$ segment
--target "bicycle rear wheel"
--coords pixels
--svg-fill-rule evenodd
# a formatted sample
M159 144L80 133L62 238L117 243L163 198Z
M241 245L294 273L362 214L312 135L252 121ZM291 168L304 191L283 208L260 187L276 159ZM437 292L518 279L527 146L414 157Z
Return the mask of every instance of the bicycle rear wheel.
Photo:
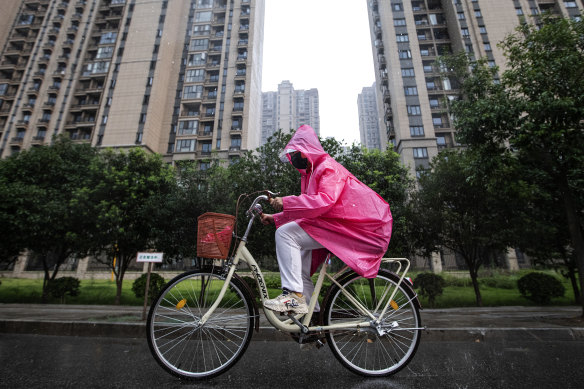
M166 371L181 378L194 379L208 378L221 374L234 365L246 349L251 339L255 320L252 302L244 287L238 279L233 278L221 302L207 322L201 325L199 321L217 299L220 290L224 283L221 275L212 270L182 273L167 284L153 303L150 310L147 323L147 337L150 349L155 359Z
M413 291L403 285L397 286L399 279L395 274L381 269L376 279L367 279L353 272L338 281L347 292L378 318L394 289L398 289L380 325L381 330L386 332L382 335L374 328L331 330L326 334L331 350L340 363L350 370L363 376L374 377L388 376L397 372L407 365L416 352L420 339L421 321L417 302ZM324 314L325 326L355 321L360 322L373 320L368 316L363 315L347 297L338 286L333 285L327 299Z

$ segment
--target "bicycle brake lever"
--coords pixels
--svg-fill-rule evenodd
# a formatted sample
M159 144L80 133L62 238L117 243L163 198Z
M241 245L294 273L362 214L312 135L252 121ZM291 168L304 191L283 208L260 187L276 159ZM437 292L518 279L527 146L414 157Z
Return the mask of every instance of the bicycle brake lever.
M268 190L263 191L265 192L268 197L268 199L271 199L276 197L281 194L279 193L281 192L272 192Z

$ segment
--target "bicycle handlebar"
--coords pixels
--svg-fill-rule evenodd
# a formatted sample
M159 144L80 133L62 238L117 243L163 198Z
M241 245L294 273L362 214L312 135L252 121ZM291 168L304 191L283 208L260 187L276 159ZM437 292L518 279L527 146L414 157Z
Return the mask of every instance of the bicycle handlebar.
M279 192L273 192L268 190L264 190L265 194L256 197L247 211L246 214L248 217L251 216L260 215L263 213L263 209L261 205L258 203L261 201L267 201L271 199L272 198L274 198L280 194Z

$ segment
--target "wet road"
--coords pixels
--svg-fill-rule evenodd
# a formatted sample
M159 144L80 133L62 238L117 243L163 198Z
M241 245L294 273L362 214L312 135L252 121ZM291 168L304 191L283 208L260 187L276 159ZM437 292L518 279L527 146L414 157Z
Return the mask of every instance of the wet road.
M415 357L408 367L393 377L384 379L369 379L356 376L341 366L327 347L320 349L300 350L299 345L292 342L252 342L244 356L231 370L212 380L201 382L182 382L163 371L150 355L146 340L139 339L0 334L0 387L13 388L77 387L162 388L220 388L243 387L276 389L293 387L304 388L474 388L581 388L584 381L584 341L512 341L504 339L486 342L422 342Z

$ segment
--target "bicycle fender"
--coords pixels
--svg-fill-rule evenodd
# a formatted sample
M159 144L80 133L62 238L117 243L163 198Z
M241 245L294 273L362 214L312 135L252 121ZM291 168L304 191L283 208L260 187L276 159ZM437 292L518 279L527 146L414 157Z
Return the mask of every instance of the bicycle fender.
M256 332L259 332L259 321L260 323L259 310L253 292L249 285L236 273L234 273L233 276L235 278L239 281L245 290L244 293L247 293L252 303L254 314L255 328Z

